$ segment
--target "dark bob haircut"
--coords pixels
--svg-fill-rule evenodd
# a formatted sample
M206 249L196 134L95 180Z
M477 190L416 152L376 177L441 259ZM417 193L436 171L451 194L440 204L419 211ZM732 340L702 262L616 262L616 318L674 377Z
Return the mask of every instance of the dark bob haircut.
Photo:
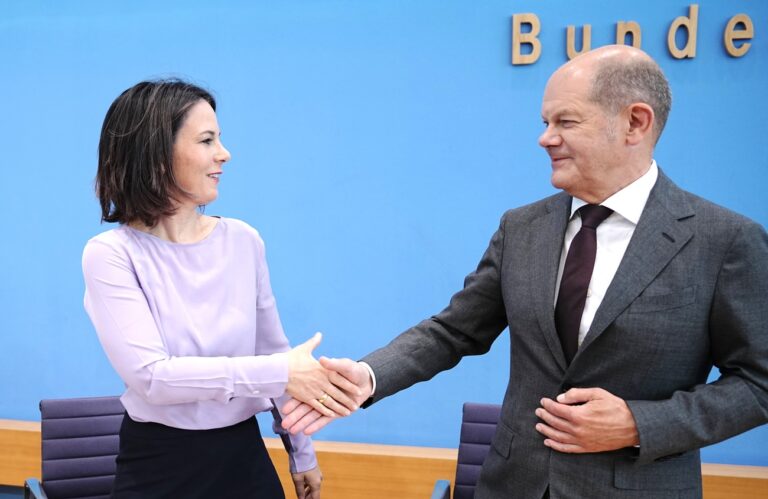
M100 136L96 182L96 190L101 206L101 221L128 224L138 220L150 227L155 226L159 219L174 214L174 201L180 192L173 173L173 147L177 132L181 127L190 108L201 100L208 102L215 111L216 107L215 99L207 90L178 79L165 79L139 83L123 92L112 104L106 114Z

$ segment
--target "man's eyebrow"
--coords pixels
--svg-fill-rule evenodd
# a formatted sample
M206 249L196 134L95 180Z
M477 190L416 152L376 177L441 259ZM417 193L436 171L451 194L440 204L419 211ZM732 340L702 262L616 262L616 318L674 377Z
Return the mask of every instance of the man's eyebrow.
M565 115L579 115L579 112L574 108L565 108L559 109L554 111L550 114L551 118L557 118L561 117ZM542 119L546 119L545 115L542 113Z

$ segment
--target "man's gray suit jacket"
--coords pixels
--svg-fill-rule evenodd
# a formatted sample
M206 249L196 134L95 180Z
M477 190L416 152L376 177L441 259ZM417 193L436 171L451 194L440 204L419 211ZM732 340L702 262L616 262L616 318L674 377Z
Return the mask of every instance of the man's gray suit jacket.
M476 498L541 498L548 486L551 498L701 498L700 448L768 422L768 236L762 226L678 188L661 172L618 270L572 363L567 366L554 323L555 286L564 234L570 215L571 198L565 192L505 213L477 269L466 277L464 288L453 296L447 309L404 332L385 347L362 359L372 367L378 382L373 402L455 366L464 355L484 354L506 326L509 330L511 345L511 373L502 408L501 419L479 479ZM572 387L600 387L627 401L637 424L641 447L591 454L567 454L549 450L534 427L538 421L534 413L542 397L554 397ZM706 383L713 364L722 374L716 382Z

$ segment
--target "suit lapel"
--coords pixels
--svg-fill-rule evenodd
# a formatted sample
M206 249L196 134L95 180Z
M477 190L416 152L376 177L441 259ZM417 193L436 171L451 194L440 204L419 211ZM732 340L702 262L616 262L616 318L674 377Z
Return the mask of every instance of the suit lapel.
M551 198L546 207L547 213L532 224L533 244L532 288L538 321L546 342L557 362L564 371L566 367L566 362L554 321L554 304L555 288L565 230L570 217L571 197L564 193Z
M652 191L624 256L600 306L579 351L588 348L606 329L643 291L692 237L692 233L681 221L695 215L685 200L682 193L660 170L658 180Z

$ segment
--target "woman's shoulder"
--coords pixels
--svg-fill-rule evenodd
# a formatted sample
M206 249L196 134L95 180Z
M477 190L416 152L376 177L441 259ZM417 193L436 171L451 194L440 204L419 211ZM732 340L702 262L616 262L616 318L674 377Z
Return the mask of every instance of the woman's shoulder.
M119 226L110 230L101 233L94 236L88 240L84 248L82 258L84 267L107 261L126 260L131 251L131 239L129 229L124 226Z
M90 238L86 243L85 248L86 250L93 247L107 247L116 248L123 247L128 244L130 239L127 227L121 225L112 229L100 233Z
M261 245L263 245L263 241L258 230L246 222L235 218L219 217L219 223L223 225L224 231L229 237L246 238L251 239Z

